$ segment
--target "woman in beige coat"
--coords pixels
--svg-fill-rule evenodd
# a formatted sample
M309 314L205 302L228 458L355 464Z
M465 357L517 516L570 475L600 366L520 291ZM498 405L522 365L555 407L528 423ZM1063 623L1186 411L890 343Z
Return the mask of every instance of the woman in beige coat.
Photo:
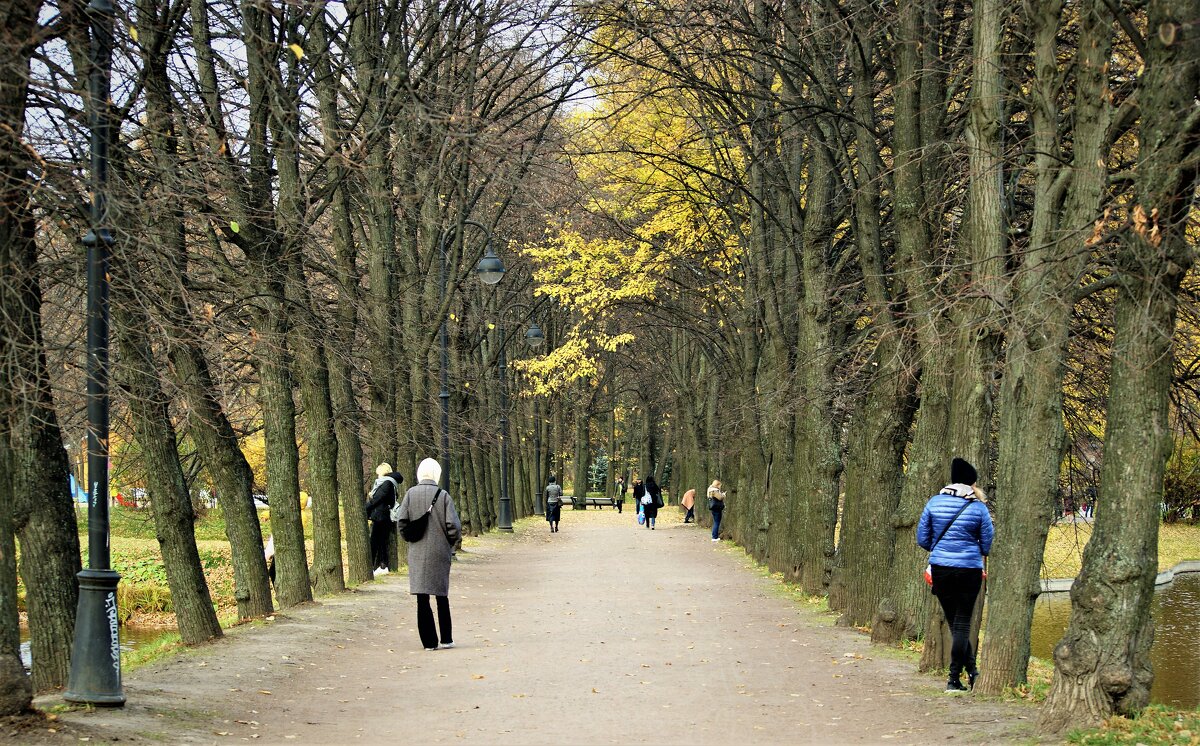
M441 648L454 648L451 617L448 600L449 580L453 550L461 535L461 522L450 495L439 487L442 468L437 461L427 457L417 468L418 483L408 490L401 504L398 526L401 534L409 523L430 511L429 523L421 539L409 543L407 553L410 593L417 596L417 617L419 634L425 650L436 650L439 646L439 629ZM434 629L434 621L429 599L431 595L437 598L438 630Z

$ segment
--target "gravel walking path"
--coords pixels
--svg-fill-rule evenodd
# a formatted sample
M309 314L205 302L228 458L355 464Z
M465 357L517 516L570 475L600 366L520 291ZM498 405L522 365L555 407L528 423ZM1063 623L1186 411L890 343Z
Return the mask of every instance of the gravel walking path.
M492 535L473 541L454 566L450 588L456 648L423 652L415 628L415 601L407 592L407 578L394 575L365 589L277 615L272 622L238 628L224 639L127 676L124 710L62 713L55 725L64 741L297 743L658 744L997 743L1031 738L1033 710L1022 705L942 694L940 678L915 674L915 663L892 651L872 647L861 632L832 627L832 617L808 609L781 594L778 583L753 569L739 548L710 542L706 529L680 523L675 508L667 508L654 531L637 527L630 512L564 510L561 532L551 535L543 521L521 521L515 535Z

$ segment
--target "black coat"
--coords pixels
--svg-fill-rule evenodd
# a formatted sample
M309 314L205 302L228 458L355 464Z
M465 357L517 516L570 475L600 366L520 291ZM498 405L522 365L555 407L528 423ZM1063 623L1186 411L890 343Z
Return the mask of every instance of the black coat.
M391 482L385 480L372 494L365 508L368 517L371 521L380 522L390 521L390 511L397 501L397 489ZM398 472L392 472L389 476L399 484L403 483L403 476Z

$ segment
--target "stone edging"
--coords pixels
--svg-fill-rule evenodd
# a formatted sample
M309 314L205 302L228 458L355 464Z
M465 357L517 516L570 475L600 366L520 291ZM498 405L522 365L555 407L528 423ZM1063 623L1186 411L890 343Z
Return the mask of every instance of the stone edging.
M1172 582L1177 574L1200 572L1200 560L1188 560L1181 562L1168 570L1158 573L1155 579L1155 586L1158 587L1166 585ZM1073 577L1063 579L1044 579L1040 581L1042 593L1064 592L1069 591L1074 581Z

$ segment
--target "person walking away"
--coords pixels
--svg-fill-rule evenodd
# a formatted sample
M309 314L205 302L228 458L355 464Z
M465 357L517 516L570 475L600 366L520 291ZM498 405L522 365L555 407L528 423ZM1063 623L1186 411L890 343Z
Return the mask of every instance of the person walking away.
M442 466L433 458L426 458L418 465L417 473L418 483L407 491L400 506L399 529L402 533L407 525L429 513L428 524L424 533L418 540L409 542L407 551L410 593L417 596L417 619L419 636L425 650L436 650L440 646L445 649L454 647L451 616L448 599L450 572L455 547L461 538L461 521L450 494L439 487ZM434 619L429 600L430 595L436 597L438 630L434 626Z
M644 516L644 507L642 504L642 499L645 495L645 486L641 479L635 477L633 480L632 499L638 516L640 516L639 523L643 523L645 519Z
M994 530L984 493L977 486L977 471L970 463L960 458L953 458L950 471L951 483L929 499L919 520L917 531L917 544L929 552L933 594L938 598L952 635L951 661L946 693L957 693L972 690L978 674L970 636L971 620L982 583L986 558L990 552L994 535ZM960 680L963 671L969 676L965 687Z
M385 462L376 467L377 478L373 485L365 511L371 522L370 544L371 556L375 577L390 572L389 547L394 526L391 516L391 510L398 500L400 483L404 480L402 474L393 470L391 465Z
M690 523L694 521L695 489L690 489L685 492L681 501L681 505L686 511L684 519L684 523Z
M714 479L707 491L708 507L712 515L713 524L712 529L711 538L713 542L718 542L720 534L720 525L722 520L726 494L721 488L721 483L719 479Z
M652 474L645 479L645 490L641 501L645 512L646 520L645 525L652 530L654 530L658 509L664 505L663 501L661 488L657 484L653 476Z
M545 489L546 509L546 519L550 526L550 533L558 532L563 500L563 491L560 485L557 484L555 476L551 475L549 478L549 482Z
M616 479L615 502L616 507L619 514L623 512L623 504L625 499L626 485L622 476L618 476Z

